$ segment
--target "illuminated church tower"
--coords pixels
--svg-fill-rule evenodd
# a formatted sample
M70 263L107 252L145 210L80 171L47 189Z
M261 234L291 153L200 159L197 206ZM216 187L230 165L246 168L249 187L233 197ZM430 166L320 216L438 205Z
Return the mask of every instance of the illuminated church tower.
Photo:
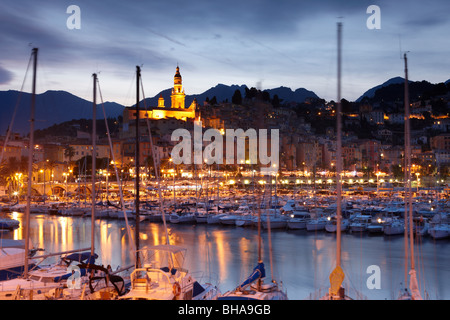
M196 99L194 99L188 108L185 108L185 93L182 84L182 78L179 71L179 67L177 66L174 78L174 86L171 95L171 108L166 108L164 99L161 93L157 106L148 111L142 109L140 115L141 119L147 118L155 120L173 118L180 120L187 121L187 119L195 119L199 107ZM130 120L135 119L135 109L131 108L126 108L124 112L124 123L126 123Z
M171 99L171 108L176 108L180 109L180 108L184 109L185 107L185 93L182 86L182 79L181 75L179 71L179 67L177 65L176 72L176 73L174 77L174 86L172 90Z

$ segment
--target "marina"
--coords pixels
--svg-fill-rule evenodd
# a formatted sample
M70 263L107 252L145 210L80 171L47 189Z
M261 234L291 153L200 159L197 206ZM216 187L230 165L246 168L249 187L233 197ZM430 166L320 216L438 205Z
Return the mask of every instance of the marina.
M124 108L119 136L111 135L97 76L93 74L92 132L85 132L86 144L80 149L68 144L64 150L62 179L54 180L57 163L44 158L62 156L62 146L41 148L35 141L36 80L38 48L33 48L29 66L33 63L33 75L29 134L19 170L27 173L13 172L15 158L10 155L7 165L2 159L12 130L7 131L0 161L5 172L0 222L0 300L7 300L285 300L450 300L450 254L450 198L445 166L429 167L413 164L419 158L412 151L407 53L403 55L405 70L403 111L404 137L399 165L389 167L388 160L381 169L384 155L370 140L359 152L363 161L356 172L358 158L345 159L348 146L343 146L343 100L341 96L342 25L337 23L337 99L330 108L334 125L326 129L327 148L321 157L316 149L308 166L301 160L302 170L294 170L295 149L280 151L279 129L271 129L270 143L266 134L273 115L264 112L252 124L259 130L226 129L214 114L206 126L201 109L208 112L210 100L200 107L196 97L187 109L180 68L177 64L169 111L165 108L163 95L158 98L158 107L147 110L140 65L135 68L136 105ZM105 119L103 147L98 146L97 109L100 105ZM246 102L262 107L265 103L262 96L249 94ZM167 126L166 117L173 120L165 129L150 127L159 119ZM317 172L319 157L328 163ZM223 163L224 137L227 162ZM98 161L100 150L105 157ZM46 170L51 172L46 182ZM78 162L71 160L77 154Z
M251 273L258 259L258 231L255 225L240 226L213 220L209 223L193 221L182 223L170 223L170 213L167 218L168 235L172 244L186 249L186 265L199 281L215 284L222 293L231 290ZM290 300L316 299L313 293L319 291L326 292L335 256L335 233L324 229L309 231L305 228L291 228L287 226L271 230L273 257L273 272L282 287L287 293ZM355 231L349 229L342 232L342 263L346 271L346 277L350 283L347 290L359 292L362 299L397 299L404 280L404 234L390 235L381 232ZM91 217L76 215L51 214L47 211L32 214L30 239L35 248L43 248L45 253L60 252L90 247ZM449 261L450 237L444 238L433 237L430 232L420 234L417 228L415 239L419 281L425 299L449 299L450 276ZM125 218L101 217L95 218L95 251L98 256L97 263L104 266L109 265L116 270L128 265L134 265L134 235L136 220L129 220L132 233L128 234ZM163 222L156 217L146 216L142 209L143 218L140 224L141 247L147 247L164 244L166 240ZM359 217L362 211L370 213L376 222L386 211L389 216L389 210L382 210L381 200L370 210L369 201L362 201L344 207L344 215ZM24 234L23 226L24 212L4 212L6 216L19 222L19 227L1 232L2 239L22 239ZM439 226L448 225L448 210L446 199L437 203L446 214L433 213L428 219ZM268 229L262 229L262 254L266 269L266 277L270 278ZM367 282L372 273L366 271L373 265L380 267L380 289L368 289ZM293 213L280 209L292 207L293 201L288 198L278 198L280 217L288 218ZM322 198L322 216L333 216L333 206L326 210L326 198ZM304 201L294 201L304 211L309 210ZM424 203L418 211L426 213ZM235 215L231 209L227 215ZM220 214L212 212L211 216ZM315 198L315 204L320 202Z

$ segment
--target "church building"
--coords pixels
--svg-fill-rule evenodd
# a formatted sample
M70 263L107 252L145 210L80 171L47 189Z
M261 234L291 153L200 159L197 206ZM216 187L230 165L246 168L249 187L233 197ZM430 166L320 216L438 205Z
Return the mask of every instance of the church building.
M145 108L140 107L140 119L144 119L146 118L154 120L173 118L180 120L187 121L187 119L196 119L197 102L196 98L187 109L185 106L185 93L182 84L182 78L178 66L177 66L174 78L174 84L171 95L171 104L170 108L166 107L164 99L161 95L159 98L157 107L152 107L147 110L142 110ZM133 106L132 108L126 108L124 115L124 122L135 119L136 115L136 110Z

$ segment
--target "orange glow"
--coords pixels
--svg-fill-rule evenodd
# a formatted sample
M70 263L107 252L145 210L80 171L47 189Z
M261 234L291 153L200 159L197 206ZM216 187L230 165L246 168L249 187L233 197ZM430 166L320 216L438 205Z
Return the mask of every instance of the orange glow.
M219 266L219 270L218 274L220 275L220 281L224 281L228 276L228 272L227 263L228 260L226 252L230 252L230 248L228 247L227 243L224 238L222 232L218 232L214 235L216 235L215 242L217 250L217 255Z

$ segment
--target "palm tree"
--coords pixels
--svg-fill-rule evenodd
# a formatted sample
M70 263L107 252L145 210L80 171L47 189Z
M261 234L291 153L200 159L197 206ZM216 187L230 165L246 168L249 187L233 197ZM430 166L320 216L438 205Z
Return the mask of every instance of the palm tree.
M151 175L155 175L154 168L154 164L153 157L151 156L147 156L145 160L145 165L147 169L147 172Z
M72 161L72 159L75 155L75 149L71 146L67 146L64 150L64 156L68 158L69 158L69 163L73 162Z
M10 170L6 160L3 160L1 164L0 165L0 185L5 185L6 183L7 177L9 174L9 172Z

